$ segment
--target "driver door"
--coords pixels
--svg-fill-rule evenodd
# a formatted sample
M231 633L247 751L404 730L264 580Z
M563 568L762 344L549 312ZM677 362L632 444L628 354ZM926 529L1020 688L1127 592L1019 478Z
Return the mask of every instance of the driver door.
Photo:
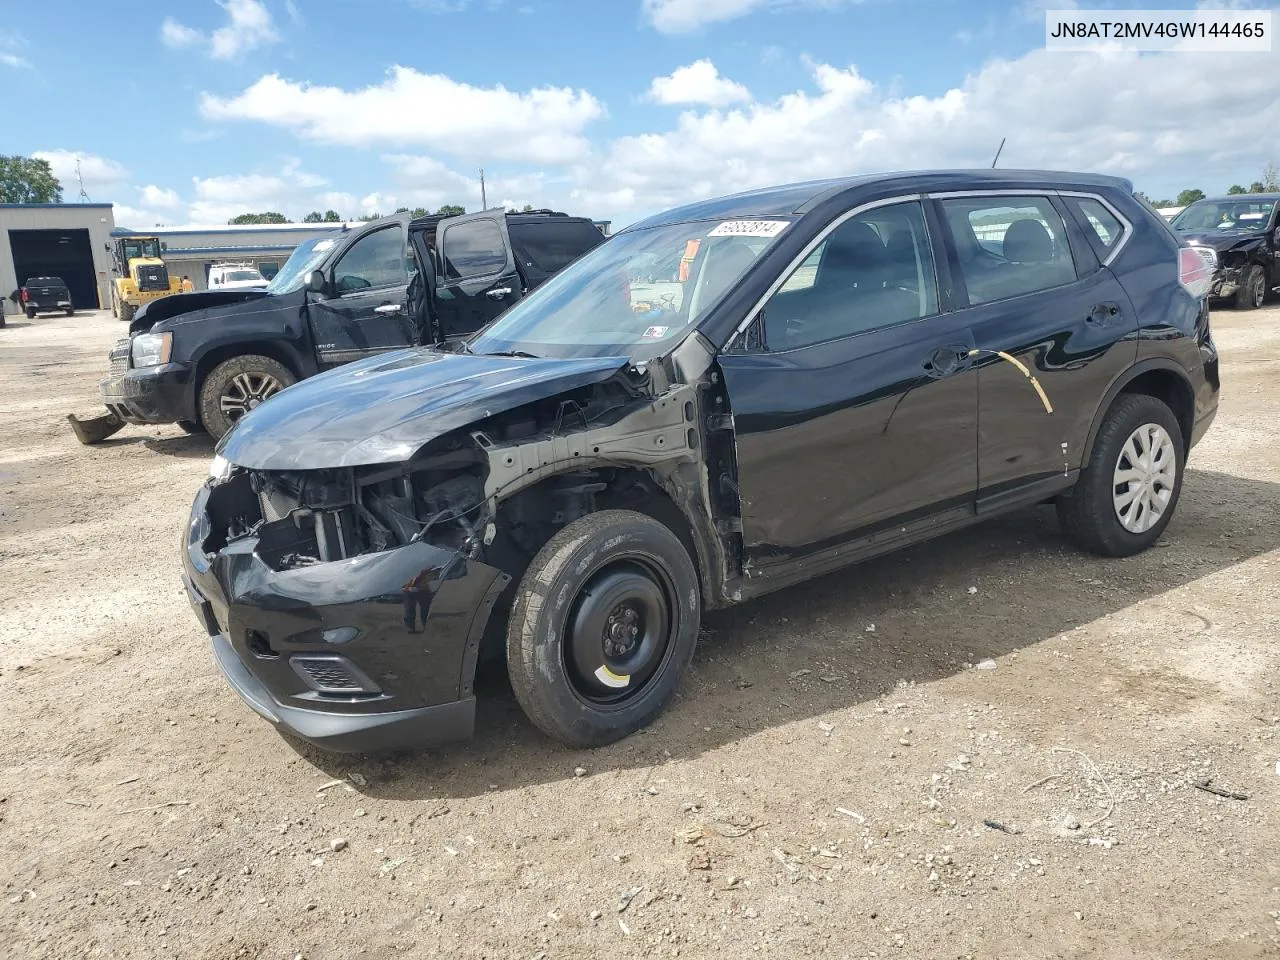
M327 293L319 296L313 295L308 305L310 322L320 368L326 368L413 345L416 339L408 312L408 288L412 271L416 272L416 263L407 245L406 225L403 221L380 225L357 236L326 271Z
M516 268L504 211L499 209L444 220L438 225L436 237L438 260L434 305L439 334L442 340L468 335L480 329L520 299L524 293L523 282Z

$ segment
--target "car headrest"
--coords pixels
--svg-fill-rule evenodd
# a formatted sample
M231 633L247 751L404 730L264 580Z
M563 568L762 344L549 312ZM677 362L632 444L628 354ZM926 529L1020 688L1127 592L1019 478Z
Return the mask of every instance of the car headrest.
M836 229L828 239L815 279L815 286L822 287L849 284L857 284L882 280L886 257L884 245L876 231L868 224L855 222Z
M1053 243L1048 231L1040 221L1033 219L1024 219L1013 222L1007 229L1003 243L1003 254L1006 260L1021 263L1041 263L1053 260Z

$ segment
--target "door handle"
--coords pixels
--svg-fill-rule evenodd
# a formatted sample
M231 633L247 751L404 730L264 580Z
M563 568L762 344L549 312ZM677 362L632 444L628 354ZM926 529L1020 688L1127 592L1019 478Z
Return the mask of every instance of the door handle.
M374 308L374 312L380 314L392 314L402 312L403 307L399 304L387 303L378 306Z
M496 300L502 299L508 296L512 293L512 289L508 287L490 289L486 294L489 298Z
M1115 318L1120 314L1120 308L1115 302L1106 302L1094 305L1088 318L1087 322L1099 325L1105 325Z

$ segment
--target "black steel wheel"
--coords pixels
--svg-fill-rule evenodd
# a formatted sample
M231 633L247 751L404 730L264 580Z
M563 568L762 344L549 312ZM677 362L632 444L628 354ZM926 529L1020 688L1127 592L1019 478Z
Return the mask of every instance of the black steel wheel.
M537 555L520 583L510 617L507 648L508 671L518 700L532 722L549 735L574 746L596 746L616 741L647 725L660 713L675 692L692 656L701 615L697 574L685 545L668 527L650 517L630 511L610 510L584 517L563 528Z

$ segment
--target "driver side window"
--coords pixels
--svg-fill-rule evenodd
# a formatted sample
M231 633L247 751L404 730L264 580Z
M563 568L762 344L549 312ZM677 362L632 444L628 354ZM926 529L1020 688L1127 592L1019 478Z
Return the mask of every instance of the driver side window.
M766 304L763 313L765 347L774 353L843 338L937 314L938 298L933 260L921 204L913 201L872 209L837 226L787 279Z
M334 269L334 283L336 291L341 294L373 288L407 284L409 278L405 258L405 246L399 226L391 226L363 237L343 255Z

